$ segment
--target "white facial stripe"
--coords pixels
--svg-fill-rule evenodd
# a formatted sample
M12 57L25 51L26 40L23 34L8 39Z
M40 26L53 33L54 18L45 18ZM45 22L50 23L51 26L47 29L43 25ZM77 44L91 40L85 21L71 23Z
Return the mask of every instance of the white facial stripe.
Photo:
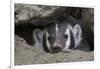
M56 24L56 32L58 32L58 24Z
M67 28L65 34L66 34L68 35L68 39L66 41L66 45L63 50L64 51L69 51L69 49L68 49L70 45L71 41L70 34L70 28Z
M46 32L46 42L48 50L51 51L50 44L48 40L49 34L50 33Z

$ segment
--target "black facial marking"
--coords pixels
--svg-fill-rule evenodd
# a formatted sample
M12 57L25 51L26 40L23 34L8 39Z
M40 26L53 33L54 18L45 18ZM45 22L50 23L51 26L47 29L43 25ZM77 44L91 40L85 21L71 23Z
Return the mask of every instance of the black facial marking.
M44 33L42 42L43 44L43 49L47 52L49 52L49 49L47 48L46 39L46 33L45 35Z
M75 45L75 42L74 37L72 31L70 31L70 36L71 42L69 48L69 49L73 49Z
M66 40L68 37L68 36L69 35L65 34L63 35Z

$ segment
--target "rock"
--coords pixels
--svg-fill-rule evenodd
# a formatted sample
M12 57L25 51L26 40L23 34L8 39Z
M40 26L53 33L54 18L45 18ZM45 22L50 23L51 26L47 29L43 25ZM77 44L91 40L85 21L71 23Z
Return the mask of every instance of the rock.
M46 6L39 5L25 4L15 4L15 23L18 23L20 21L28 20L32 18L39 17L44 17L49 16L53 11L54 13L54 9L55 10L60 7Z

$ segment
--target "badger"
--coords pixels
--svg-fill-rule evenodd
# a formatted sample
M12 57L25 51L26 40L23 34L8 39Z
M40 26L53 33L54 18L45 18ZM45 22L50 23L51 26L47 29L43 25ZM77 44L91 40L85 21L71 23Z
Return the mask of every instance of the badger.
M44 50L47 52L56 53L61 51L64 52L69 52L74 49L75 49L81 45L82 44L88 44L90 48L90 51L93 51L94 47L93 37L94 38L93 32L90 31L92 30L88 28L88 30L85 25L85 27L78 23L63 22L60 23L53 23L51 24L46 27L43 35L43 39L42 41Z
M73 18L70 22L70 20L59 22L60 21L53 22L44 26L42 30L38 28L39 29L35 29L33 33L33 37L35 40L35 46L40 47L42 47L44 51L45 50L47 52L53 53L62 52L60 51L65 52L70 52L72 50L76 49L82 45L84 46L88 45L90 49L90 51L93 51L94 49L94 33L92 28L90 28L92 27L86 24L88 23L82 23L79 21L75 21Z

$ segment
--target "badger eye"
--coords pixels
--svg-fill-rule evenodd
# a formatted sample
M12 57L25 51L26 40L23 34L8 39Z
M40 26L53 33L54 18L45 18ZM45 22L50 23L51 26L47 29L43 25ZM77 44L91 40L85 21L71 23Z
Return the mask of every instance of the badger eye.
M48 39L49 40L52 38L49 36Z
M68 37L67 33L66 35L65 33L64 38L67 39Z

